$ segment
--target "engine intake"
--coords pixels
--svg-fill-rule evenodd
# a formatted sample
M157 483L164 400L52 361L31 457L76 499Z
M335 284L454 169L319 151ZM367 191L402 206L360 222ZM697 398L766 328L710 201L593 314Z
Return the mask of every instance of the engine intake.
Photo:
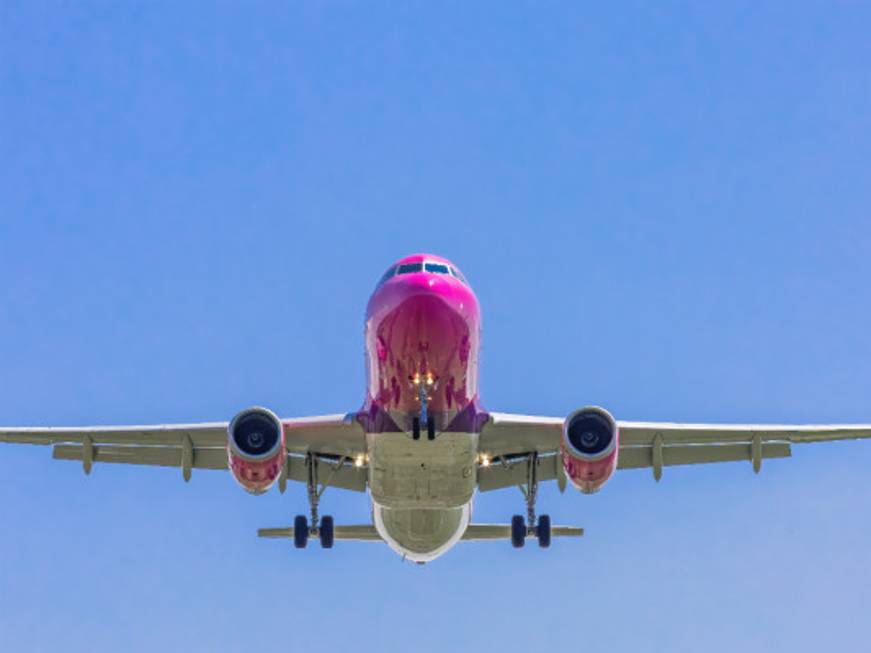
M231 423L229 429L230 435L234 449L244 456L256 459L267 457L277 449L281 438L281 424L271 412L264 409L250 409L237 415Z
M228 429L228 462L233 475L243 488L254 494L260 494L267 491L277 480L285 464L286 454L284 431L280 420L275 414L264 408L254 407L245 410L236 415L230 423Z
M565 439L575 455L587 459L596 459L613 450L617 437L617 428L616 423L609 413L603 409L596 407L590 407L576 411L566 420L565 433Z
M593 493L599 490L610 477L616 468L619 448L619 431L616 422L609 412L602 408L593 406L576 410L567 417L564 424L561 445L562 462L567 477L577 489L585 493Z

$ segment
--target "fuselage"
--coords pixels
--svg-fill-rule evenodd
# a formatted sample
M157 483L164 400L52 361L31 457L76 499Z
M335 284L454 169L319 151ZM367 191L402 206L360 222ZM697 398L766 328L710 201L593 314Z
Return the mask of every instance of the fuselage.
M366 313L365 334L367 374L367 396L358 417L367 434L369 462L369 486L373 504L373 521L382 538L396 551L410 560L423 562L441 555L461 538L471 517L471 504L477 481L478 435L487 416L479 404L478 377L481 331L481 319L477 297L455 266L444 258L422 254L405 257L389 268L369 300Z

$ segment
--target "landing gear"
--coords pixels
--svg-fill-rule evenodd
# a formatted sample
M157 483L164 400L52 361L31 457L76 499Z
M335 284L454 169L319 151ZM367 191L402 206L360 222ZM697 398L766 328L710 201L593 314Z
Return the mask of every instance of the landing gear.
M435 440L436 434L435 422L434 418L430 416L426 421L427 439L431 441ZM415 416L412 420L412 440L419 440L421 436L421 419Z
M549 548L551 541L551 521L550 516L545 514L540 516L538 520L538 524L536 528L536 535L540 548Z
M527 528L523 516L519 515L513 515L511 522L511 543L514 548L521 548L524 546L527 535Z
M433 441L436 437L436 427L434 417L428 413L428 403L427 384L417 380L417 385L418 397L420 404L420 415L412 418L412 440L419 440L421 436L422 426L426 425L427 439Z
M319 502L323 493L328 486L332 476L344 463L344 459L340 459L336 466L331 468L331 473L324 484L319 484L318 476L319 458L309 453L306 458L307 474L307 490L311 517L310 526L308 519L302 515L295 516L294 525L294 544L296 548L305 548L309 537L318 537L322 548L332 548L334 541L334 522L332 516L319 517Z
M302 549L306 547L309 536L309 527L307 518L303 515L297 515L294 520L294 546L298 549Z
M541 515L536 524L536 517L535 504L537 496L539 482L537 477L538 453L530 453L527 458L527 481L525 485L518 486L526 499L527 510L526 520L522 515L513 515L511 523L511 538L512 546L519 548L523 547L526 538L532 536L537 538L540 548L546 548L550 547L552 532L550 515Z
M323 516L321 520L319 528L319 537L322 548L329 549L333 547L334 539L334 524L332 516Z

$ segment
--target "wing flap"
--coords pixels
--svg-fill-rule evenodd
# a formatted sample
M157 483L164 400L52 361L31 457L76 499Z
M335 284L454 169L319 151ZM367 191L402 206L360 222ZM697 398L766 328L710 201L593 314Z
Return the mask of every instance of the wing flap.
M93 450L93 462L125 464L179 468L183 468L183 449L176 447L144 446L94 445ZM357 467L347 460L341 463L327 464L321 469L319 481L327 486L363 492L366 488L367 478L367 470L363 467ZM228 465L226 449L213 448L194 448L191 468L200 469L226 470ZM304 457L290 455L287 459L287 479L306 483L308 471ZM53 447L53 458L60 460L84 461L85 449L82 445L60 444Z
M183 451L180 447L96 445L93 449L93 462L100 462L182 468ZM193 448L192 468L202 469L227 470L227 454L225 449L207 448ZM60 460L83 461L85 448L79 445L60 444L53 447L53 458Z
M662 446L662 466L672 466L752 460L752 444L677 445ZM618 469L636 469L653 467L653 446L621 447L618 458ZM762 459L775 458L784 458L792 456L790 444L785 442L770 442L761 444Z
M355 465L349 460L341 459L333 464L324 462L318 464L318 481L327 486L362 492L366 491L367 477L367 468ZM298 456L288 456L287 463L287 479L306 483L308 478L308 470L305 458Z
M665 444L711 444L748 443L757 435L764 441L783 441L795 443L806 443L871 438L871 425L768 425L746 424L688 424L645 422L618 422L620 432L621 446L651 445L658 434Z
M504 461L496 460L489 467L478 467L478 489L483 492L514 486L519 486L525 484L527 480L527 461L523 459L518 461ZM541 456L538 460L537 476L539 481L547 481L556 479L560 460L558 455Z

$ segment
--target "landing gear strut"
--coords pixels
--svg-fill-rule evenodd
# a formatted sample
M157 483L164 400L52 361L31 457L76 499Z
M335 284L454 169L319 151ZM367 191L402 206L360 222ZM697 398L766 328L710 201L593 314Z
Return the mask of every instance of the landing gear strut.
M523 547L528 537L535 537L538 541L540 547L545 548L549 547L551 542L551 521L549 515L541 515L536 524L536 516L535 505L539 483L537 472L538 466L538 453L530 453L527 457L527 481L525 485L518 486L526 499L527 509L526 521L522 515L513 515L511 523L511 537L512 545L516 548Z
M435 424L434 418L430 416L426 421L427 439L431 441L435 439L436 435ZM421 435L421 419L415 416L412 420L412 436L413 440L419 440Z
M435 422L434 418L428 414L428 404L427 385L419 381L418 386L418 396L421 408L419 417L412 418L412 436L413 440L419 440L421 435L422 424L426 424L427 435L427 439L431 441L435 439L436 435Z
M344 463L345 459L340 459L336 466L332 467L331 472L324 484L319 484L318 475L319 461L318 457L309 453L306 457L307 477L307 491L310 508L310 524L305 515L296 515L294 522L294 546L301 549L306 547L309 537L318 537L322 548L332 548L334 540L334 524L332 516L327 515L320 518L318 510L320 498L328 486L332 476Z

